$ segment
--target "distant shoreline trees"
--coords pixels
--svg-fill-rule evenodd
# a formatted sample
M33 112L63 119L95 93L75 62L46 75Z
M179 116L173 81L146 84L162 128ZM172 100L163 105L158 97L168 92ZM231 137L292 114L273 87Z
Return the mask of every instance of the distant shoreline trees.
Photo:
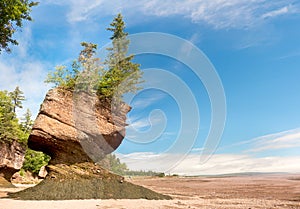
M102 160L98 163L101 166L107 169L116 174L124 176L151 176L164 177L165 175L166 174L162 173L151 171L144 171L142 170L138 171L130 170L125 163L122 163L120 159L114 154L109 154Z
M23 93L17 85L14 91L10 92L6 91L0 91L0 143L11 143L15 140L24 146L27 147L27 143L33 124L31 117L31 113L28 108L26 112L20 120L16 117L16 108L23 108L22 103L25 99L25 97ZM50 159L50 157L41 152L37 152L33 150L27 148L26 152L25 156L25 160L23 165L22 170L29 171L38 174L40 168L48 163Z

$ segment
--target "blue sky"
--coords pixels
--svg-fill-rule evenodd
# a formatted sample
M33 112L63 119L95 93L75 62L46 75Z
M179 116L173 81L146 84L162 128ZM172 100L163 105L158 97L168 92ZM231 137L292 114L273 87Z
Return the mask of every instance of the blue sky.
M136 56L135 61L139 63L145 72L151 72L155 69L159 69L163 72L171 73L189 88L196 105L196 111L191 103L180 104L169 92L178 85L165 77L159 76L153 78L147 77L145 87L153 80L164 84L170 89L165 91L153 88L139 92L131 101L133 109L128 115L129 125L126 138L117 151L119 157L133 169L148 169L185 174L207 174L254 171L266 171L299 172L300 128L300 81L300 24L300 1L292 0L279 0L275 1L259 0L248 1L240 0L219 0L215 1L199 0L173 1L169 0L135 1L111 1L97 0L93 1L81 0L44 0L38 7L34 8L32 14L34 22L26 23L22 31L18 31L16 37L20 43L11 54L0 54L0 89L12 90L18 84L24 92L27 99L23 106L30 108L35 115L49 87L42 82L48 71L61 64L68 64L77 57L80 50L80 42L84 41L97 43L101 47L109 42L110 33L105 29L118 12L122 12L130 34L149 32L157 32L171 34L191 42L203 52L214 66L225 91L227 116L223 135L215 154L206 162L201 164L199 159L205 145L205 140L209 132L211 119L211 108L210 99L203 83L186 64L166 56L154 54L143 54ZM186 122L188 128L181 128L183 107L191 107L187 113L191 119ZM180 147L173 149L180 140L193 145L190 150ZM176 96L182 96L183 92L177 91Z

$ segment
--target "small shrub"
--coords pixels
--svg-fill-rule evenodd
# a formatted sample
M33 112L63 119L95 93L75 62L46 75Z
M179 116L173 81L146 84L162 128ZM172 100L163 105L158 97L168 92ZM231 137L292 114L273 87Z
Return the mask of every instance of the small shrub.
M160 173L156 175L159 177L165 177L165 173Z

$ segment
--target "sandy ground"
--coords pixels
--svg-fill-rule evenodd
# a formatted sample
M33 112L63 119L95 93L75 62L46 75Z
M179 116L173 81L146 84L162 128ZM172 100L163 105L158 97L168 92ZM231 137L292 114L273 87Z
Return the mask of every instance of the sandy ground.
M159 192L170 195L175 199L171 200L114 200L79 200L57 201L25 201L6 199L0 199L0 208L3 209L50 209L80 209L133 208L146 208L160 208L164 209L177 208L232 208L232 209L239 208L253 209L260 208L300 208L300 175L264 175L262 176L228 177L224 178L182 177L148 178L138 178L128 179L130 182L141 185ZM16 188L0 188L0 196L5 197L6 193L21 190L20 185Z

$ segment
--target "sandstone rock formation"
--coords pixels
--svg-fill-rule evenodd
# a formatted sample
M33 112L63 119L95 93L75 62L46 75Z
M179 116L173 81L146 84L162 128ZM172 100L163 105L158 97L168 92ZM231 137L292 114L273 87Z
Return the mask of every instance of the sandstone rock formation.
M9 181L14 173L21 169L23 163L26 150L26 146L16 141L13 141L9 143L0 142L0 177L2 177Z
M28 141L28 145L31 149L45 152L52 157L47 168L48 174L44 180L36 186L24 190L16 193L9 194L9 197L27 200L54 200L77 199L106 199L110 198L119 199L138 199L142 198L149 199L170 199L170 197L165 195L159 194L146 188L124 181L124 177L111 173L93 162L99 161L107 154L115 150L121 143L125 135L126 115L131 109L128 105L122 103L113 106L101 103L97 97L83 92L72 92L60 89L52 89L47 94L36 119L30 136Z
M36 119L30 136L28 141L28 145L31 149L44 152L51 156L51 164L60 164L58 163L71 164L90 161L100 161L105 155L110 153L118 147L124 138L126 122L126 114L130 111L130 107L123 103L112 109L112 106L100 102L97 96L82 92L75 93L57 88L48 91L44 101L41 106L39 113Z

